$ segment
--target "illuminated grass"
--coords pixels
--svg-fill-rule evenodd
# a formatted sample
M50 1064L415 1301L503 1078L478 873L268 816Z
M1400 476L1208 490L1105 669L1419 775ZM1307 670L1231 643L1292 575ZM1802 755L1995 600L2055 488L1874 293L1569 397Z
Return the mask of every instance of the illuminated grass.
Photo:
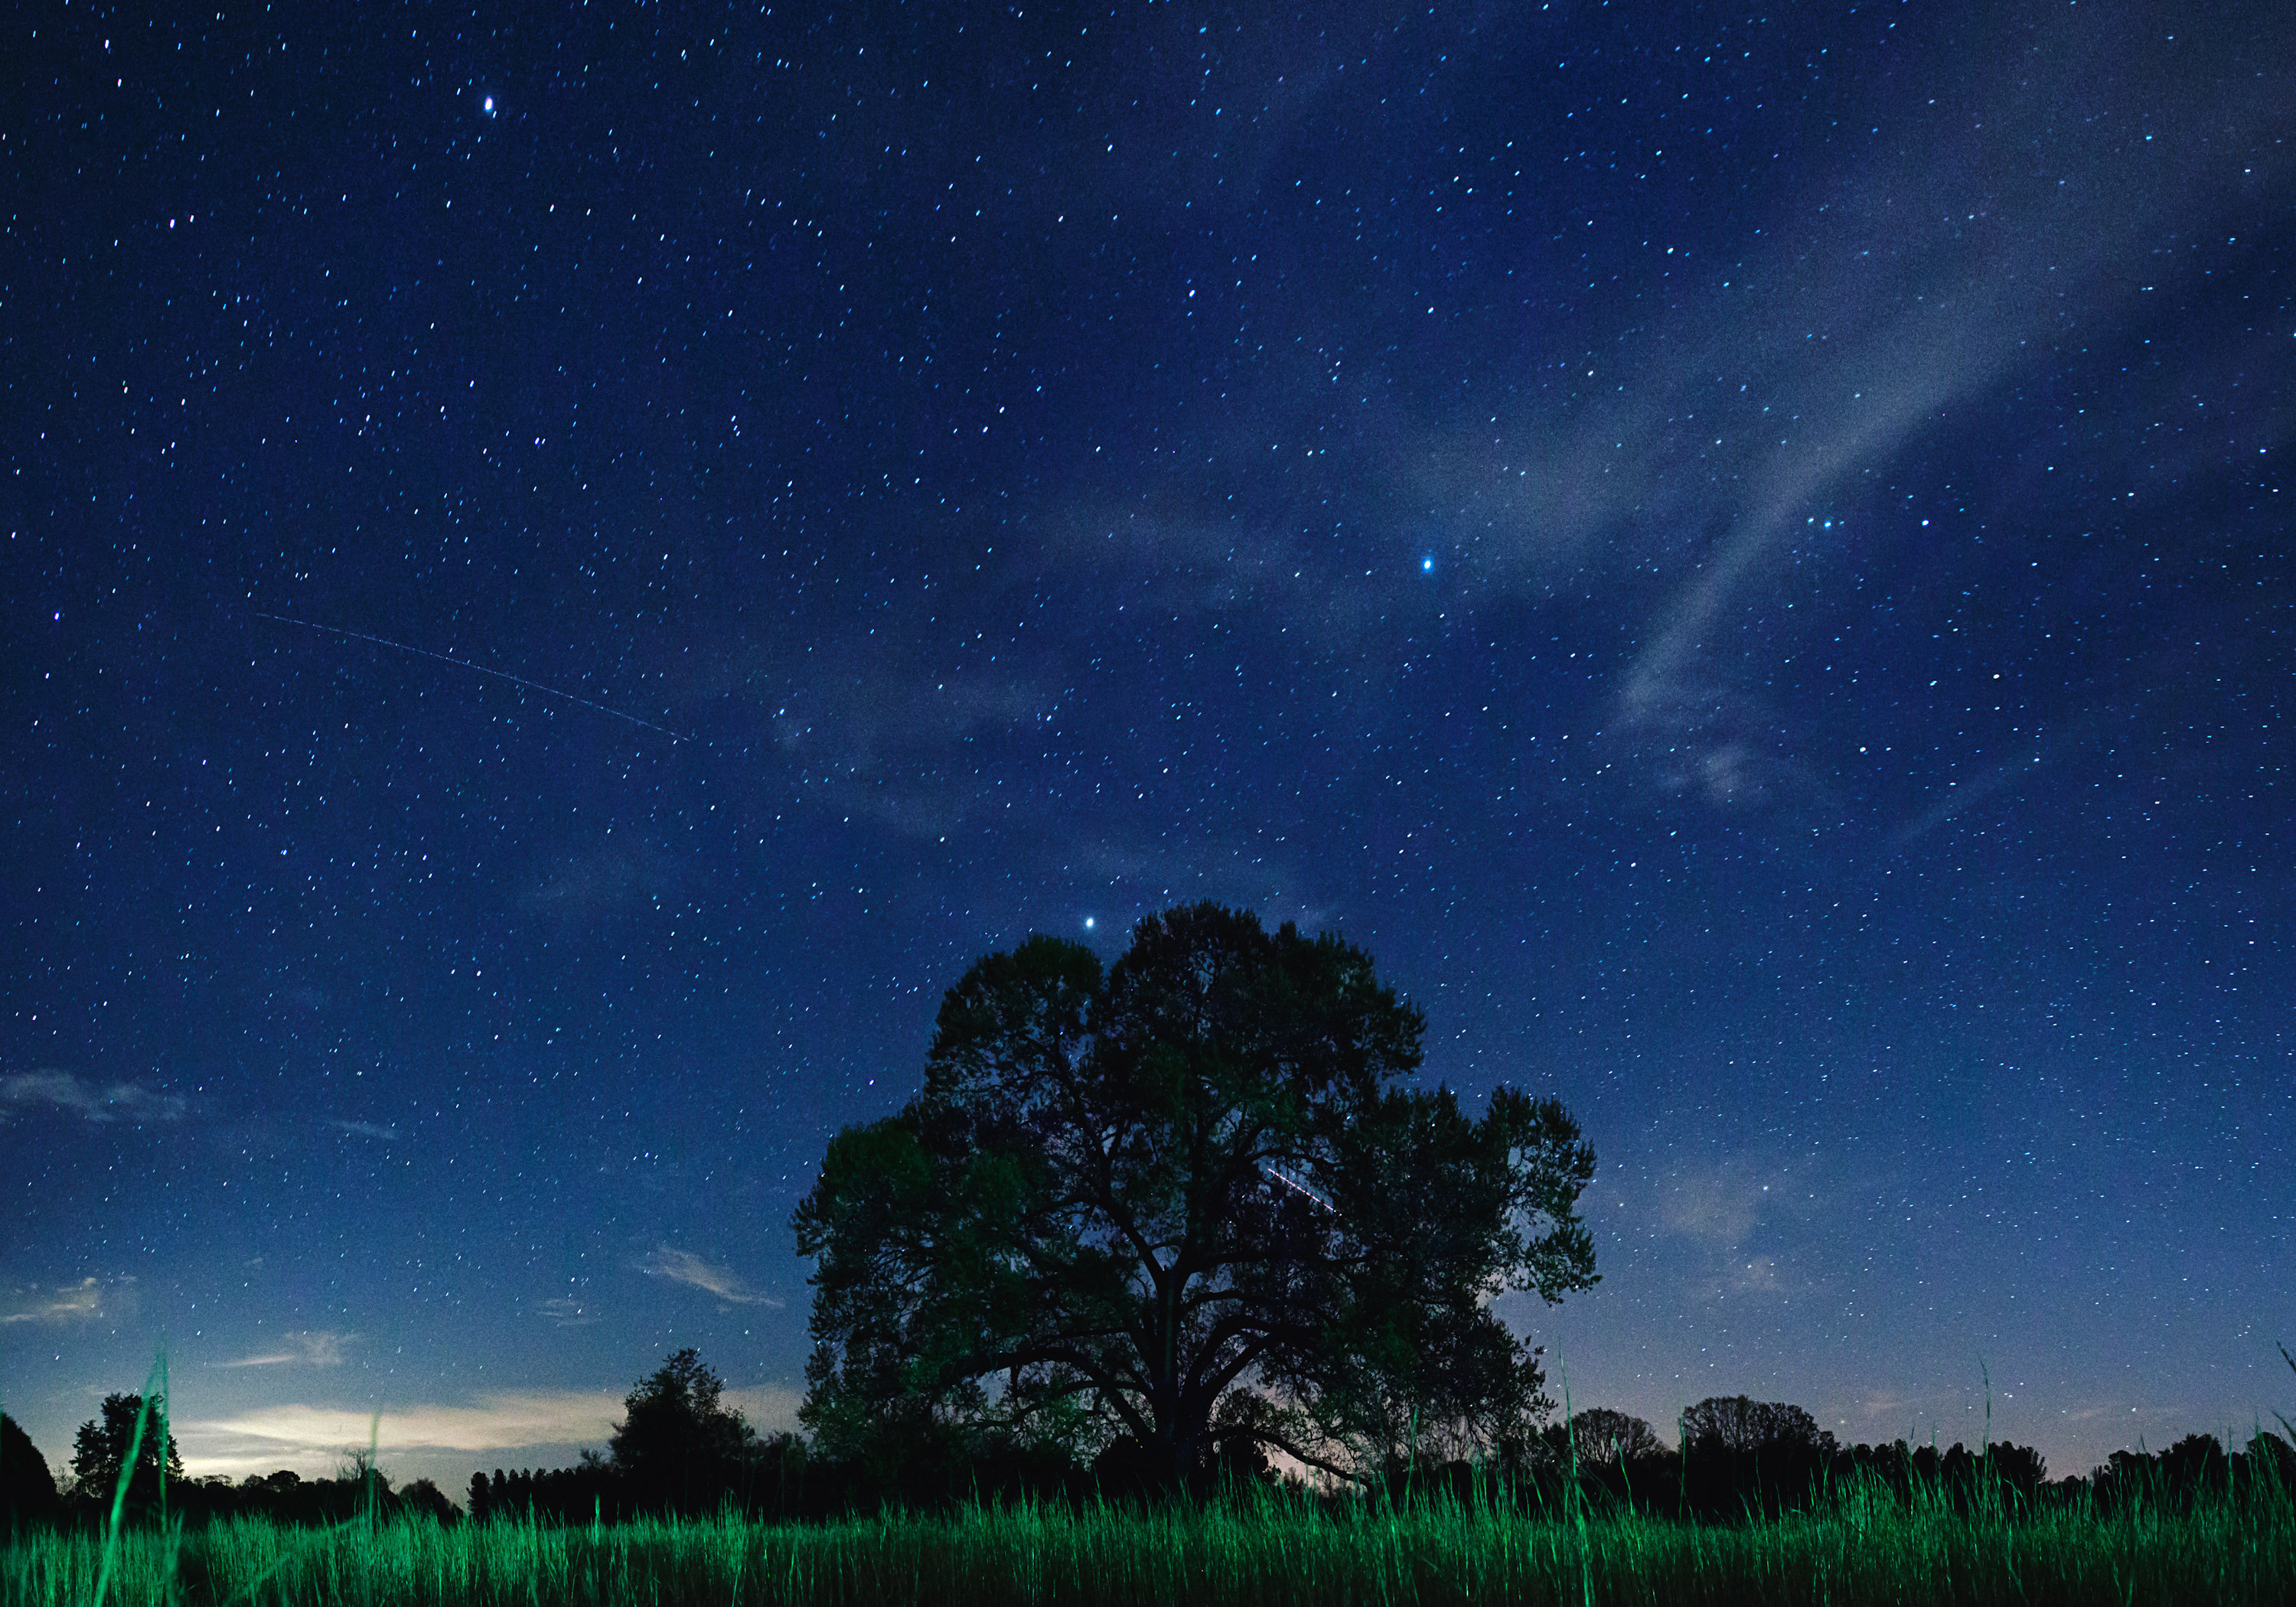
M1148 1513L1028 1506L972 1510L950 1518L890 1516L809 1527L723 1520L564 1527L496 1522L443 1527L425 1519L313 1532L240 1519L187 1534L132 1533L120 1537L106 1600L129 1607L249 1603L256 1607L503 1607L808 1603L1030 1604L1614 1603L2287 1603L2296 1584L2296 1513L2285 1493L2105 1515L2079 1505L2014 1518L2000 1513L1956 1514L1942 1499L1900 1500L1870 1483L1839 1495L1825 1512L1718 1528L1629 1514L1570 1521L1439 1503L1406 1513L1335 1513L1278 1497L1240 1506ZM12 1607L94 1607L105 1550L100 1536L26 1535L0 1550L0 1598Z

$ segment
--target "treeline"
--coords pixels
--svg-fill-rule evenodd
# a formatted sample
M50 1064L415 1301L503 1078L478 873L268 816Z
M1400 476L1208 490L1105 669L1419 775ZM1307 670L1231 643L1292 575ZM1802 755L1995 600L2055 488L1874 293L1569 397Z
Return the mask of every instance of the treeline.
M901 1458L866 1464L828 1459L790 1433L761 1437L720 1399L722 1380L686 1349L636 1387L605 1455L587 1452L575 1467L480 1471L472 1476L462 1512L428 1479L398 1487L357 1455L336 1479L304 1479L289 1471L241 1480L184 1478L172 1439L149 1416L140 1447L135 1431L142 1399L115 1395L80 1432L70 1476L60 1486L14 1421L0 1417L0 1487L7 1525L105 1522L133 1447L126 1507L138 1520L166 1514L192 1524L242 1514L311 1526L419 1513L437 1519L578 1524L671 1514L703 1516L731 1509L763 1521L824 1521L894 1506L917 1512L1023 1499L1081 1505L1160 1498L1121 1444L1086 1462L1054 1447L941 1441ZM1477 1464L1392 1461L1363 1488L1306 1496L1336 1503L1448 1500L1558 1512L1621 1510L1710 1522L1742 1521L1818 1507L1850 1489L2009 1513L2081 1503L2101 1512L2182 1510L2205 1500L2296 1491L2296 1445L2263 1431L2233 1451L2212 1435L2192 1434L2158 1453L2119 1451L2087 1476L2049 1480L2042 1455L2027 1446L1841 1445L1798 1406L1734 1397L1707 1398L1684 1413L1670 1447L1644 1421L1606 1408L1583 1412L1504 1455ZM1256 1456L1215 1469L1196 1493L1281 1482L1276 1472Z
M2192 1434L2157 1454L2120 1450L2090 1474L2051 1480L2042 1455L2031 1447L2004 1441L1982 1445L1842 1444L1797 1406L1733 1397L1703 1400L1683 1414L1677 1447L1669 1447L1641 1420L1600 1407L1546 1431L1528 1465L1495 1469L1452 1464L1436 1472L1391 1469L1386 1486L1437 1484L1463 1497L1506 1496L1549 1505L1571 1502L1711 1521L1809 1510L1849 1489L1886 1490L1898 1501L1940 1500L1960 1511L1997 1506L2013 1513L2082 1502L2103 1512L2188 1509L2196 1499L2296 1490L2296 1445L2261 1431L2240 1451L2229 1452L2214 1435Z
M81 1426L73 1457L61 1479L14 1419L0 1414L0 1529L43 1526L100 1527L109 1523L117 1497L126 1521L179 1521L194 1527L219 1518L257 1514L294 1526L329 1526L363 1516L381 1519L420 1513L452 1522L462 1514L431 1480L418 1479L398 1487L361 1452L349 1455L345 1471L336 1478L307 1479L288 1469L234 1481L223 1475L187 1477L173 1437L140 1395L106 1397L98 1417Z
M1390 1465L1372 1485L1372 1497L1403 1504L1441 1498L1564 1512L1572 1505L1717 1522L1808 1510L1857 1485L1888 1490L1898 1501L1941 1500L1959 1510L1998 1507L2013 1513L2086 1501L2102 1511L2184 1509L2199 1499L2296 1488L2296 1447L2267 1432L2232 1453L2213 1435L2193 1434L2156 1455L2121 1450L2088 1476L2049 1480L2042 1455L2026 1446L1842 1445L1792 1406L1717 1397L1684 1414L1687 1452L1664 1444L1643 1421L1600 1408L1549 1429L1528 1453L1510 1462ZM1023 1499L1078 1505L1150 1498L1152 1493L1126 1472L1120 1450L1086 1463L1047 1449L987 1447L966 1457L921 1455L896 1465L862 1466L822 1458L797 1437L782 1433L754 1442L736 1459L689 1463L674 1483L640 1464L592 1456L572 1468L481 1471L471 1480L465 1510L474 1518L578 1524L671 1512L701 1516L730 1507L765 1521L823 1521L890 1506L922 1511ZM1266 1467L1225 1470L1233 1483L1275 1482ZM1329 1497L1342 1502L1365 1498L1354 1490Z

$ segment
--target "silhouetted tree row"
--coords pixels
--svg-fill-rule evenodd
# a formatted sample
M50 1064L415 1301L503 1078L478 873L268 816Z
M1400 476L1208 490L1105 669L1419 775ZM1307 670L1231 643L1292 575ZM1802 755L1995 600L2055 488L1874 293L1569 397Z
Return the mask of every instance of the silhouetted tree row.
M221 1518L260 1515L283 1523L316 1526L365 1517L381 1520L418 1513L452 1522L462 1514L430 1479L418 1479L400 1488L357 1455L346 1472L334 1479L305 1479L289 1469L234 1481L221 1475L189 1478L157 1407L146 1414L144 1398L131 1394L109 1396L76 1436L74 1456L61 1484L45 1457L12 1418L0 1415L0 1533L28 1526L101 1526L109 1522L123 1470L130 1468L121 1516L130 1523L148 1522L161 1515L193 1527Z
M1628 1506L1646 1513L1720 1522L1809 1509L1853 1487L1880 1487L1899 1502L1939 1498L1962 1512L1988 1506L2015 1513L2079 1500L2115 1513L2139 1503L2154 1510L2182 1508L2201 1497L2296 1492L2296 1447L2276 1434L2259 1432L2242 1451L2229 1452L2211 1435L2194 1434L2156 1454L2120 1450L2090 1475L2049 1481L2044 1457L2032 1447L1998 1441L1984 1447L1841 1444L1800 1407L1734 1397L1702 1400L1682 1416L1684 1446L1670 1448L1641 1420L1602 1407L1547 1429L1529 1455L1505 1464L1390 1467L1382 1489L1393 1499L1440 1489L1460 1498L1558 1505L1574 1498L1597 1508Z
M235 1516L263 1516L283 1524L308 1527L335 1525L363 1518L380 1521L418 1514L453 1523L462 1516L451 1500L430 1479L420 1478L398 1487L384 1472L364 1464L364 1457L354 1456L350 1468L336 1477L306 1479L291 1470L247 1476L235 1483L219 1475L193 1480L170 1490L169 1510L193 1523Z
M1372 1500L1409 1503L1439 1497L1554 1510L1622 1508L1703 1521L1737 1522L1820 1505L1853 1486L1882 1489L1899 1501L1943 1500L1957 1508L2015 1512L2082 1501L2107 1512L2178 1509L2197 1500L2296 1493L2296 1444L2260 1431L2236 1452L2206 1433L2188 1436L2159 1453L2118 1451L2087 1477L2052 1480L2038 1451L2005 1441L1986 1447L1841 1444L1797 1406L1718 1396L1683 1414L1684 1447L1669 1447L1642 1420L1603 1407L1549 1426L1507 1457L1476 1463L1392 1458L1369 1487ZM787 1432L763 1438L722 1401L723 1381L690 1349L676 1353L631 1392L606 1456L586 1452L576 1467L474 1473L467 1492L473 1520L576 1524L651 1515L707 1515L728 1509L767 1521L820 1521L890 1505L922 1510L1021 1498L1076 1504L1172 1498L1152 1461L1119 1439L1087 1463L1055 1446L922 1436L905 1457L832 1459ZM178 1470L166 1483L167 1511L190 1523L248 1513L308 1526L424 1513L449 1523L462 1515L428 1479L400 1487L358 1458L337 1479L304 1479L289 1471L240 1480L182 1478L171 1447L152 1449L152 1507L162 1465ZM132 1436L116 1433L143 1403L116 1396L81 1433L70 1478L61 1495L43 1456L13 1420L0 1416L0 1527L105 1520ZM1221 1467L1219 1483L1233 1488L1277 1479L1263 1457L1241 1454ZM1364 1498L1353 1489L1327 1497L1342 1505Z

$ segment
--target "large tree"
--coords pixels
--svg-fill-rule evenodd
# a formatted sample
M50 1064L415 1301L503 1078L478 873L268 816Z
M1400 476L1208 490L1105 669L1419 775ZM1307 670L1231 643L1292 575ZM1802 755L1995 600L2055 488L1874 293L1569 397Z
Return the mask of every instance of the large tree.
M0 1535L18 1527L47 1522L58 1516L62 1509L53 1476L45 1457L14 1419L0 1412Z
M163 1399L154 1397L147 1412L145 1398L137 1394L111 1394L101 1401L98 1418L84 1423L77 1432L72 1466L78 1496L108 1511L133 1454L135 1469L127 1483L127 1503L139 1508L160 1499L163 1480L180 1483L186 1475L172 1433L166 1430Z
M707 1513L730 1496L740 1497L758 1453L757 1435L740 1411L722 1404L723 1379L690 1347L675 1352L627 1396L625 1419L614 1428L609 1446L613 1467L625 1478L631 1498L641 1509Z
M1197 1478L1224 1455L1250 1463L1268 1449L1355 1478L1397 1456L1523 1448L1549 1406L1535 1352L1489 1309L1493 1296L1517 1288L1553 1300L1595 1282L1591 1240L1574 1209L1595 1162L1562 1104L1500 1086L1473 1119L1450 1089L1394 1086L1420 1065L1423 1017L1376 980L1370 957L1348 943L1203 903L1143 921L1112 968L1080 945L1044 936L978 962L943 1000L920 1096L890 1119L840 1131L794 1220L801 1250L816 1259L806 1423L831 1454L890 1450L932 1439L1056 1444L1083 1455L1114 1452L1160 1485Z

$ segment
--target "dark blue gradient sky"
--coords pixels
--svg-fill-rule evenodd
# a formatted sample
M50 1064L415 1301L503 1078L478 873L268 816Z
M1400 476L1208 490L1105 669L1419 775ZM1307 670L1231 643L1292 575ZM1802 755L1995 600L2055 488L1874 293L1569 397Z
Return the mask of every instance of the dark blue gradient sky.
M808 1289L786 1221L832 1133L912 1094L937 1000L975 956L1044 930L1118 948L1138 915L1205 897L1348 935L1430 1016L1428 1078L1559 1093L1597 1149L1598 1290L1522 1317L1588 1403L1653 1420L1714 1393L1796 1401L1845 1439L1976 1439L1984 1423L2079 1473L2120 1447L2249 1428L2296 1404L2292 1132L2291 438L2296 431L2296 63L2263 9L2114 6L1381 5L290 7L30 7L6 24L14 87L0 150L5 964L0 966L0 1394L50 1456L164 1345L193 1471L327 1470L381 1409L382 1465L406 1477L570 1460L670 1348L697 1344L761 1424L786 1424L801 1382Z

